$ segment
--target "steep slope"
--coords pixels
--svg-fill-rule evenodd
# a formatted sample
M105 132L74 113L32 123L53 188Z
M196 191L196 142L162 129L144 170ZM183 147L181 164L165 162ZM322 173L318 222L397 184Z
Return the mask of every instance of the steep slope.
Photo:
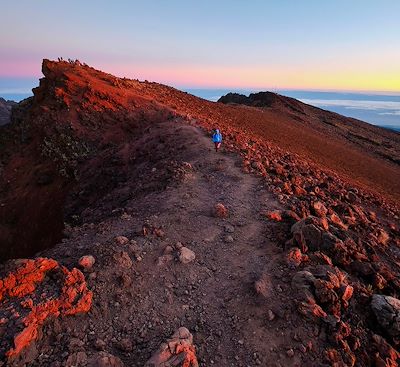
M119 79L78 63L43 61L44 78L34 93L34 98L18 110L11 125L1 129L1 157L0 213L2 258L35 254L52 259L48 263L70 269L84 297L84 315L69 317L69 310L59 313L57 300L52 319L41 308L43 300L52 305L53 298L77 294L77 290L66 291L58 272L35 276L36 290L30 284L15 284L15 274L26 274L19 259L0 266L0 358L11 366L63 366L86 365L143 366L164 339L168 338L182 325L192 331L200 364L226 366L269 365L381 365L398 363L399 325L390 321L398 317L400 242L398 191L388 192L396 178L397 166L365 151L365 160L387 174L375 186L359 167L358 156L365 149L335 136L323 145L323 135L313 127L298 126L284 113L208 102L160 84ZM342 169L336 156L324 166L317 152L349 153L346 161L358 163L353 172ZM223 152L216 155L205 132L218 123L224 134ZM186 355L193 359L193 346L170 351L168 357L178 359ZM40 324L24 318L28 310L40 308ZM22 324L30 334L23 344L18 336ZM75 269L75 265L83 270L85 278ZM48 260L37 260L34 264L46 264ZM22 299L16 298L22 288Z
M296 124L308 127L327 136L354 144L366 155L373 155L399 165L400 163L400 135L396 132L378 127L355 119L347 117L303 103L295 99L270 92L251 93L248 97L244 95L234 93L230 93L220 98L218 102L229 104L236 104L254 107L273 112L292 121L294 120Z
M129 94L120 88L118 79L81 65L63 62L58 64L46 60L42 65L45 78L41 79L39 88L34 89L34 98L24 105L14 117L14 123L2 129L0 149L2 168L0 197L2 204L0 210L0 240L2 244L0 251L0 259L32 254L41 248L48 247L61 239L64 217L63 209L65 196L78 180L79 168L82 163L94 159L99 155L134 138L139 129L154 122L167 120L172 114L169 110L150 99L137 95L134 91Z
M316 163L321 167L337 172L349 182L361 186L390 200L398 203L400 199L400 184L398 179L400 172L399 165L394 163L398 156L399 143L398 145L399 134L364 123L369 129L376 130L388 137L390 147L385 152L391 156L390 160L374 153L376 149L367 149L345 139L336 136L336 134L318 130L314 124L299 124L297 119L281 110L250 108L246 106L232 106L206 101L169 87L154 83L140 84L140 92L172 108L181 115L200 121L205 126L210 129L218 125L221 129L226 130L238 135L234 140L239 141L244 139L253 140L268 141L293 154L301 155L305 159ZM376 138L378 143L373 146L385 145L385 139L379 138L379 133ZM394 154L389 153L393 150Z

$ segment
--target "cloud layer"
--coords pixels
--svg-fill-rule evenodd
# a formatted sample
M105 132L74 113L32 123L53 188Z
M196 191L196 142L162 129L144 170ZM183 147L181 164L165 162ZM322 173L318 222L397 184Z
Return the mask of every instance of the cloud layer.
M400 116L400 102L392 101L357 100L338 100L316 99L301 99L302 102L319 107L325 108L334 107L340 107L351 110L363 110L376 111L380 115L391 115Z

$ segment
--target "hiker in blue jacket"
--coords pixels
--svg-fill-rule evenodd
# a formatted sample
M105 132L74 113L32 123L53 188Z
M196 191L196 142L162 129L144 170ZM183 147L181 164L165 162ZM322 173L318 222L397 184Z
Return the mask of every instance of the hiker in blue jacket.
M215 150L217 153L219 148L220 148L222 141L222 135L219 129L214 129L213 135L212 136L212 140L215 146Z

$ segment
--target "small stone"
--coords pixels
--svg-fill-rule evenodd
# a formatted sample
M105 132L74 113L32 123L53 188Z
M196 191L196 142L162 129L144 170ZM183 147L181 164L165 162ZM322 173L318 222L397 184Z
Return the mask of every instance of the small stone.
M354 192L350 191L349 191L347 195L347 200L348 198L349 202L354 203L358 201L359 201L358 197Z
M271 285L270 284L268 280L263 276L258 280L256 281L254 285L256 292L266 298L270 292Z
M179 257L179 261L184 264L187 264L195 260L195 254L193 251L186 247L182 247L180 250Z
M92 356L88 363L88 367L124 367L124 364L119 358L112 355L106 352L98 352Z
M128 243L129 241L129 239L127 237L123 236L118 236L115 238L115 242L119 245L124 245Z
M106 344L104 340L100 339L96 339L95 343L94 344L94 345L96 349L101 351L106 349Z
M300 249L296 247L293 247L288 253L286 257L286 258L288 265L295 267L299 267L302 262L306 262L308 260L308 256L302 254Z
M125 288L130 286L132 284L132 280L130 276L126 274L121 274L123 275L120 275L118 280L119 280L120 285Z
M174 260L174 256L171 254L165 254L167 255L160 256L157 261L157 265L159 266L163 266L168 264L172 262Z
M224 218L228 217L228 211L225 206L221 203L217 203L214 208L214 216L220 218Z
M388 242L390 238L388 234L385 230L381 229L380 229L378 233L377 239L378 243L385 246Z
M164 250L163 253L166 254L172 254L173 252L174 251L172 246L168 245L167 245Z
M251 163L251 167L254 169L261 171L264 169L264 168L261 162L256 161L252 161Z
M75 353L68 356L66 363L65 361L65 366L67 367L71 367L85 365L87 364L87 356L85 352L81 351L76 353Z
M133 350L132 341L127 338L123 338L117 345L119 349L125 352L131 352Z
M114 260L120 265L120 266L128 269L132 267L133 263L129 255L126 251L121 251L113 255Z
M181 327L172 335L172 337L165 341L146 363L144 367L179 366L187 366L198 367L198 362L196 357L195 348L193 345L193 336L188 329Z
M266 214L266 215L268 219L279 222L282 221L282 217L280 212L278 211L271 211Z
M233 233L235 230L234 226L233 226L229 224L225 225L224 228L225 232L229 233Z
M79 260L79 264L83 269L87 270L92 268L95 262L95 258L91 255L84 255L86 256L82 256Z
M375 294L372 296L371 307L374 313L379 324L388 334L392 336L394 340L398 340L400 337L400 300L396 298L389 296Z
M326 207L324 206L322 202L318 201L317 201L312 204L312 207L315 213L318 217L325 217L328 211Z
M291 358L294 357L294 350L291 348L286 351L287 356Z
M273 321L275 319L275 315L272 310L269 309L268 312L268 319L269 321Z
M232 236L230 235L228 235L224 237L224 242L229 243L235 242L234 241L234 240Z

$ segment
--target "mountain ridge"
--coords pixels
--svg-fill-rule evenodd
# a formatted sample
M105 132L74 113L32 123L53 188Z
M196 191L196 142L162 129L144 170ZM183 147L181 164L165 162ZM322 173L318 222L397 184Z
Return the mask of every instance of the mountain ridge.
M272 361L285 365L365 365L397 360L398 329L386 320L398 312L395 301L399 296L399 208L395 188L397 165L337 136L330 137L289 115L281 105L277 111L209 102L161 84L118 78L76 61L43 61L43 75L32 99L19 106L11 124L1 128L0 229L1 259L11 259L0 266L0 298L1 332L0 359L10 365L53 366L98 365L102 360L109 365L144 366L147 360L159 360L163 355L162 342L186 325L193 334L185 349L166 352L166 359L184 358L186 365L196 366L196 357L202 365L271 365ZM350 163L363 156L368 169L387 174L375 183L358 165L352 172L341 169L339 157L324 154L339 153ZM225 135L222 151L215 153L209 135L217 125ZM387 303L389 315L385 318L381 308ZM40 297L45 298L47 308L40 308ZM75 296L82 307L73 309ZM18 279L17 292L9 291ZM40 256L35 260L14 258ZM150 358L159 345L161 352Z

